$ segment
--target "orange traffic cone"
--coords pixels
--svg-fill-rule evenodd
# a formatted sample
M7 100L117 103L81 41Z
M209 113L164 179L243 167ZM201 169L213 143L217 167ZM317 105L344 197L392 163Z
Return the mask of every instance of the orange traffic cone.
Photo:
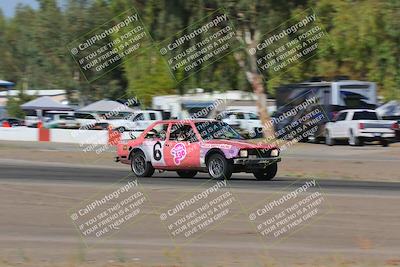
M10 123L9 122L5 120L4 122L3 120L2 127L11 127Z

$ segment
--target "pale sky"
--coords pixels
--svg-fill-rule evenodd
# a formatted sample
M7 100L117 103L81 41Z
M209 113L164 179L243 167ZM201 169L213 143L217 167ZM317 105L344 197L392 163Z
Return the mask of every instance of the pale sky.
M16 7L18 3L26 4L36 8L38 7L38 2L37 4L36 0L0 0L0 8L2 9L3 13L6 17L12 17L14 13L15 7Z
M14 15L15 7L16 7L18 3L29 5L34 8L38 8L38 4L36 0L0 0L0 9L2 9L3 13L6 17L11 17ZM59 3L63 1L61 0L59 0Z

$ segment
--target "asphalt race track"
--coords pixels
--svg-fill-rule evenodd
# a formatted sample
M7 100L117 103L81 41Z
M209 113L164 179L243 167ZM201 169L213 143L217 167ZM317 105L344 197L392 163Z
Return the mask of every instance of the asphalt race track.
M279 242L273 243L263 243L248 225L248 214L239 213L221 226L209 232L196 241L182 244L173 242L164 228L160 226L160 214L152 210L146 210L147 218L140 223L134 224L112 238L104 241L91 243L85 248L66 211L96 193L103 191L125 178L129 181L134 181L128 166L109 167L37 162L20 160L0 159L0 202L2 214L0 218L0 229L4 232L0 236L0 257L14 262L27 258L33 261L49 261L57 259L97 262L114 262L123 257L124 261L141 262L160 264L194 263L205 266L219 264L230 266L258 265L267 263L298 264L332 261L340 263L350 261L380 266L389 262L398 262L400 247L400 216L398 210L400 199L400 183L390 182L331 180L317 180L319 187L329 202L329 211L319 219ZM154 208L158 210L168 206L169 201L179 195L189 192L195 188L204 188L208 180L208 174L200 174L193 178L178 178L174 172L156 173L153 177L139 179L139 183L149 194ZM273 181L257 181L249 174L234 174L232 179L228 181L229 190L239 198L243 205L249 207L277 191L287 191L297 188L312 179L297 179L277 176Z
M127 177L134 178L130 171L128 164L125 169L117 168L88 167L84 166L80 167L53 166L36 164L16 164L10 161L0 161L0 179L4 179L40 181L62 181L79 182L102 183L114 183L120 179ZM319 186L325 190L334 190L334 192L363 192L367 193L371 191L384 194L391 192L396 193L400 192L400 183L389 182L356 181L338 180L318 180ZM288 186L295 187L303 183L303 181L308 179L300 179L280 177L276 177L271 181L256 181L251 174L238 173L233 175L228 184L233 188L260 189L269 190L278 187L284 187ZM195 186L200 185L210 178L206 173L200 173L194 178L181 178L174 172L167 172L159 173L156 171L152 178L140 178L140 183L144 185L186 186Z

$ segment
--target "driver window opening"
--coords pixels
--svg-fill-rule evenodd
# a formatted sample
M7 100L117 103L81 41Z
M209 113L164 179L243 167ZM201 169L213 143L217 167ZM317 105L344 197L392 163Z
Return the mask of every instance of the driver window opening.
M166 138L166 134L168 126L168 124L157 124L146 134L145 139L158 139L164 141Z
M191 125L187 124L183 125L176 125L176 124L171 127L170 137L169 135L169 140L174 141L181 141L196 142L197 140L195 133Z

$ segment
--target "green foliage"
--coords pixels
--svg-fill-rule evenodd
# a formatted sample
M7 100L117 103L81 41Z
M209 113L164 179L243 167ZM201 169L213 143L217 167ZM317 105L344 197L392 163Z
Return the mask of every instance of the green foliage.
M9 97L6 107L7 112L10 117L23 118L25 117L25 112L21 109L20 105L21 105L33 99L35 97L26 96L28 95L24 94L22 89L17 97Z
M308 7L313 7L330 37L320 44L319 53L308 61L296 65L280 77L271 80L267 73L265 86L270 94L280 83L299 82L313 76L323 76L329 78L339 75L346 75L354 79L370 80L379 83L379 93L389 99L400 98L400 0L359 0L353 1L331 0L291 0L287 1L269 0L224 0L203 1L195 0L150 0L146 1L132 0L67 0L63 8L58 7L56 0L39 0L39 10L34 10L28 6L19 5L13 18L6 19L0 11L0 78L15 81L20 89L24 80L30 89L53 89L62 88L79 94L69 94L75 102L84 103L102 98L116 98L136 95L144 104L149 105L152 96L173 93L183 93L189 89L201 87L209 91L216 90L223 91L231 89L251 90L251 86L247 81L244 72L232 54L198 71L188 78L179 83L175 81L164 59L159 56L156 44L168 38L219 8L224 7L239 33L246 26L253 32L258 31L263 35ZM153 44L139 54L122 60L121 65L94 82L88 83L65 45L132 7L136 8L146 28L154 40ZM182 71L178 69L175 75L182 76ZM242 56L247 57L246 51L242 50Z
M7 110L7 114L12 117L22 118L26 115L20 107L21 103L22 104L17 98L10 98L7 103L6 110Z
M323 52L319 54L317 59L308 63L315 66L315 74L323 76L348 75L352 78L356 79L369 80L377 82L379 86L380 93L388 99L400 98L399 66L400 62L400 25L399 21L400 11L400 2L390 0L382 1L374 0L358 1L325 0L316 2L316 10L318 15L323 21L325 26L328 30L330 41L323 44Z

